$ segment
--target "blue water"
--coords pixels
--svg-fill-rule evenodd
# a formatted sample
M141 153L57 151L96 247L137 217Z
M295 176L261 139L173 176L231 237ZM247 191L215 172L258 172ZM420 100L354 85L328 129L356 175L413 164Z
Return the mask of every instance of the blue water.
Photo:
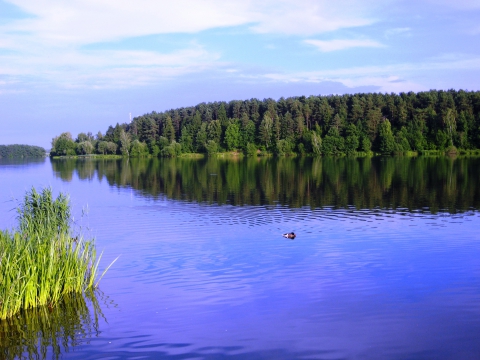
M116 186L95 175L81 180L75 171L68 182L60 178L47 158L44 162L17 164L0 164L0 229L10 228L15 225L14 198L20 199L31 186L51 186L56 194L60 191L70 194L75 216L75 225L89 237L95 237L98 250L103 250L102 267L121 256L101 281L103 319L99 321L99 331L88 334L61 354L65 359L325 359L479 359L480 354L480 216L476 208L458 213L381 209L291 207L287 205L221 205L174 200L166 196L148 197L129 186ZM298 234L295 240L284 239L281 234L291 230Z

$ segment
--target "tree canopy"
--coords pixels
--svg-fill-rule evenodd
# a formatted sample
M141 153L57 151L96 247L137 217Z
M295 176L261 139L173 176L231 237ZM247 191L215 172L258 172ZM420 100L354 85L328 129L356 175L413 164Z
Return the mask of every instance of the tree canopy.
M337 95L281 98L277 101L272 99L203 103L193 106L146 114L135 118L131 122L108 127L104 136L100 131L95 137L90 133L82 133L75 139L67 132L52 139L52 155L97 154L122 154L128 156L176 156L182 153L198 152L211 154L220 151L242 151L247 154L256 154L258 150L279 155L298 154L331 155L375 152L385 154L431 150L445 151L454 147L467 150L480 149L480 92L459 90L415 92L395 94L367 93Z
M13 145L0 145L0 158L16 158L37 157L46 157L46 151L44 148L36 146L15 144Z

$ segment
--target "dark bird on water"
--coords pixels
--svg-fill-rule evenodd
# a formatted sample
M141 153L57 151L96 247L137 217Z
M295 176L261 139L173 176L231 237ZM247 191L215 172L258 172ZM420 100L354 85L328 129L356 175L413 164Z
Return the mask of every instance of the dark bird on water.
M283 237L290 239L294 239L296 236L296 234L292 231L293 232L283 234Z

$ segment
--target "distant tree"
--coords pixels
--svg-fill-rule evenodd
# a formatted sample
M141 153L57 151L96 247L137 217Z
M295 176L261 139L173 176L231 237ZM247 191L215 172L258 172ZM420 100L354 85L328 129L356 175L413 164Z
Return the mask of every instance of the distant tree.
M363 136L362 138L361 136L361 140L360 147L361 151L366 152L364 153L369 153L371 150L372 144L368 136Z
M395 149L395 140L391 129L391 125L388 119L385 119L385 120L381 122L379 129L379 140L380 142L379 149L382 154L391 154Z
M264 144L267 149L269 148L271 143L273 132L273 121L271 117L267 114L265 114L261 123L260 122L259 134L260 140L262 144Z
M113 142L106 142L106 153L109 154L116 154L118 146Z
M163 136L165 137L171 142L175 140L175 130L172 121L171 117L167 115L165 121L163 132Z
M100 141L116 143L118 152L127 156L125 150L129 148L121 140L123 130L131 142L138 140L146 144L149 152L153 154L169 146L174 141L179 143L183 151L205 152L208 139L214 141L218 147L247 149L247 145L276 152L286 143L279 140L289 141L296 153L317 153L320 147L324 153L346 153L379 151L388 153L391 149L391 140L393 135L395 152L444 149L454 146L466 149L480 148L480 91L431 91L417 93L383 94L375 93L281 98L277 101L271 99L222 102L204 103L189 107L174 109L159 113L155 112L134 118L129 124L118 124L108 127L104 137L100 132L94 140L90 133L80 133L73 144L70 138L58 137L58 146L52 146L52 154L81 153L85 150L76 148L81 143L89 140L99 153L107 152L106 143L98 145ZM238 125L239 137L237 146L231 132L234 127L227 130L232 122ZM386 131L384 122L388 117L391 131ZM158 142L161 136L168 140L166 144ZM339 135L333 134L330 128L335 128Z
M216 141L214 142L220 145L222 133L222 129L221 124L219 120L212 120L207 126L207 136L208 140Z
M205 146L207 142L207 123L202 123L195 139L196 150L202 152L205 150Z
M79 143L77 147L77 153L80 155L84 155L93 154L94 152L94 147L92 143L90 141L86 140Z
M226 110L224 104L222 103L219 108L218 111L217 116L217 120L219 120L221 125L224 126L228 126L228 120Z
M349 124L346 129L345 134L346 132L345 145L345 150L347 154L352 154L356 151L359 146L359 134L358 130L354 124Z
M144 157L149 155L148 147L146 143L140 142L139 140L135 140L131 143L130 152L130 156L133 157Z
M322 151L322 140L320 136L317 132L312 132L311 137L311 141L313 153L316 155L320 155Z
M207 151L208 156L216 154L218 151L218 144L213 140L208 140L205 146Z
M129 150L131 141L130 140L130 135L122 129L119 135L119 146L120 144L119 151L124 155L129 156Z
M255 143L255 135L256 129L255 124L252 120L248 120L245 124L245 126L242 125L240 141L241 141L241 145L243 149L246 149L248 143L253 144Z
M227 145L227 149L231 151L232 150L237 149L240 141L240 132L239 127L236 123L232 123L228 125L228 126L225 133L225 144Z
M180 143L182 147L182 151L186 153L191 153L194 151L193 146L193 138L189 131L187 127L183 127L181 132Z
M50 152L51 156L55 156L76 155L76 145L72 138L72 135L68 132L66 132L52 139L52 148Z
M400 130L397 133L395 137L396 147L396 151L403 152L410 151L411 149L410 142L409 144L408 137L408 133L405 127L403 125Z
M322 141L322 153L325 155L338 155L344 152L344 138L340 136L338 129L335 127L331 127L329 131Z
M285 139L281 139L276 142L276 146L275 151L277 155L282 156L288 155L292 154L294 145L291 141Z
M252 143L248 143L246 146L246 152L247 156L256 156L257 154L257 147Z
M46 152L44 148L36 146L15 144L13 145L0 145L0 158L18 158L39 157L46 157Z

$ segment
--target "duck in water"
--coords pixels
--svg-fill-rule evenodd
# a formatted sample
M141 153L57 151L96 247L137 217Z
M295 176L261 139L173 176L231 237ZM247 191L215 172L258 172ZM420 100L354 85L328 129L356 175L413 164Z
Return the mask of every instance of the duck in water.
M296 234L292 231L293 232L283 234L283 237L290 239L294 239L296 236Z

